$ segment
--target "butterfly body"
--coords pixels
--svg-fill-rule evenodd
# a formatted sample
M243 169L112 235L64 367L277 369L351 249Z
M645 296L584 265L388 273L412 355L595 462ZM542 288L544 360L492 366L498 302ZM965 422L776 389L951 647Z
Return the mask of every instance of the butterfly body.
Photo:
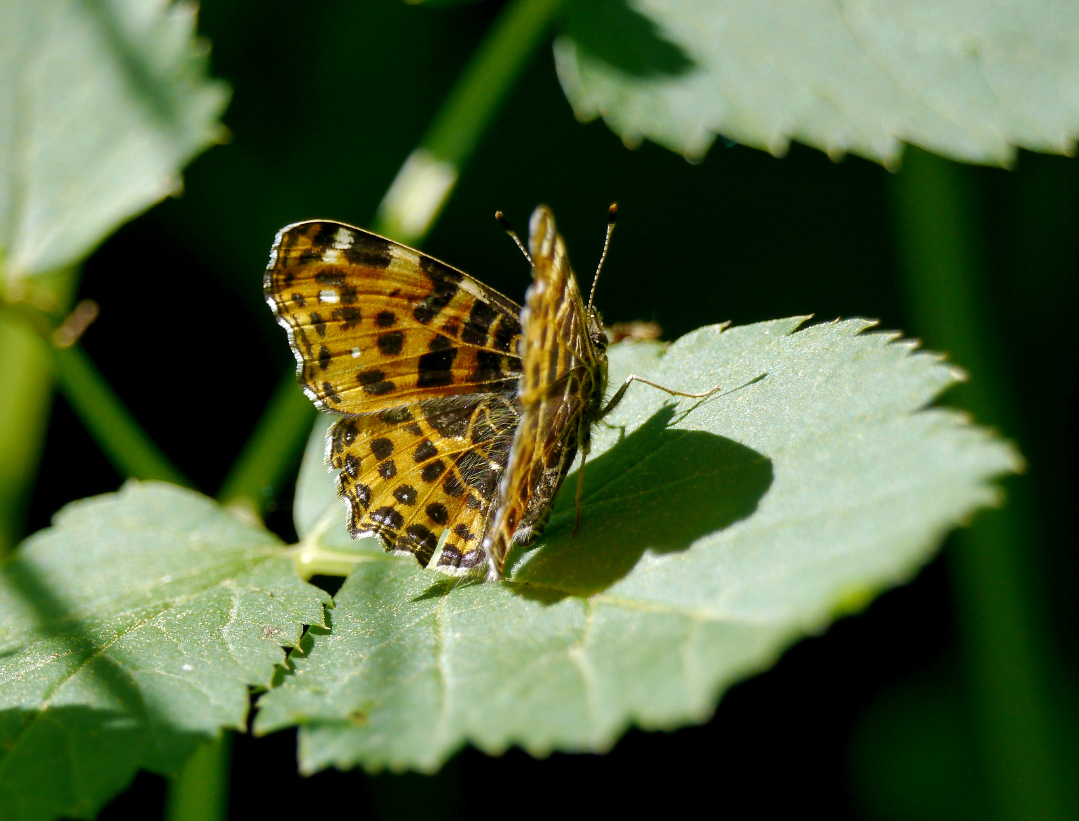
M327 459L339 472L338 491L346 501L351 536L376 535L388 551L412 554L426 567L444 536L436 568L453 574L487 570L489 578L499 579L511 544L531 541L544 527L556 494L579 449L587 452L592 424L601 416L607 384L606 340L596 313L585 305L551 212L541 205L529 223L534 277L524 308L466 274L420 252L357 228L329 221L299 222L278 232L264 281L265 298L289 336L304 391L322 409L342 415L328 434Z

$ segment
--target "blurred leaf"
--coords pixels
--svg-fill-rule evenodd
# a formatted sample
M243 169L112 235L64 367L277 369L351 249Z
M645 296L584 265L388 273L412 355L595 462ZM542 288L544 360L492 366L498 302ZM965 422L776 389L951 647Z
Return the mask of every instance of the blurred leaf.
M891 165L898 162L904 140L955 159L1005 165L1013 160L1016 147L1071 154L1079 129L1079 5L1041 0L1037 2L987 5L963 0L921 0L895 3L866 0L838 4L820 1L743 3L730 0L573 0L566 34L555 43L555 59L561 83L579 119L601 117L630 145L647 138L696 160L704 156L716 135L782 155L792 138L837 157L849 152Z
M129 483L120 492L72 504L58 514L54 526L28 539L0 571L0 818L45 819L61 815L88 818L128 783L139 766L161 773L176 773L197 745L215 737L222 727L244 728L250 685L267 685L284 656L282 647L297 645L303 624L323 624L324 593L298 580L276 538L259 527L247 525L208 499L170 485Z
M119 224L180 187L180 167L225 133L217 119L229 98L225 84L206 78L208 46L195 38L195 5L157 0L0 0L0 171L0 249L10 277L37 274L77 262Z
M610 349L613 385L633 369L671 386L694 391L722 383L729 391L702 403L678 402L646 386L633 386L607 426L599 425L593 459L588 462L581 530L572 538L574 475L568 478L541 546L511 557L510 582L458 584L407 560L360 563L344 584L331 614L332 633L313 632L311 648L280 688L263 697L255 725L260 733L299 723L301 766L307 773L327 766L433 770L467 740L493 754L517 743L536 756L558 749L606 751L630 724L656 730L707 720L726 686L772 664L785 647L805 633L821 631L838 615L860 608L881 589L908 579L929 557L946 531L998 496L991 478L1020 467L1015 449L950 410L919 410L960 377L955 369L889 334L860 333L872 324L862 320L816 325L794 334L801 318L728 329L707 327L678 340L664 356L657 345L618 345Z

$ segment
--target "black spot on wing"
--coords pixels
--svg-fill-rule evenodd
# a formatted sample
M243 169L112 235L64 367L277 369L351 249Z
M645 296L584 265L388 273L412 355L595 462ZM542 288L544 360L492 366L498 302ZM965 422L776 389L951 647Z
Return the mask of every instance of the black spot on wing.
M353 234L354 240L349 248L343 249L343 253L347 261L353 265L380 270L386 269L392 261L392 256L389 244L384 240L360 234Z
M477 365L475 369L469 376L469 381L481 384L498 381L508 376L502 369L503 355L484 350L480 350L475 353Z
M412 524L407 527L404 534L398 539L394 546L398 550L406 550L413 553L422 566L426 567L430 560L437 545L437 538L431 530L421 524Z
M321 386L322 390L322 396L325 398L330 400L336 404L341 404L341 398L332 385L328 382L323 382Z
M357 373L357 380L365 392L371 395L382 395L393 391L396 387L394 383L386 380L384 372L378 369L369 369Z
M318 359L319 366L323 370L327 370L331 363L332 357L330 351L325 345L321 345L319 350Z
M454 498L460 498L466 491L464 486L459 479L456 471L451 470L443 483L443 488L448 495Z
M418 496L416 489L410 485L401 485L393 491L393 495L396 500L403 504L410 505L414 504Z
M486 343L489 330L493 322L498 316L498 312L491 306L478 300L472 306L469 317L464 326L461 335L461 341L467 344L480 346Z
M428 345L429 351L436 352L449 350L455 347L452 340L442 335L437 335Z
M420 463L425 462L438 455L438 449L430 441L425 439L417 448L414 453L413 458L416 463Z
M452 365L457 354L457 350L453 347L443 350L430 351L420 356L418 362L417 388L439 387L449 385L453 383Z
M376 315L375 320L377 326L383 328L393 327L396 320L395 314L390 311L381 311Z
M387 458L393 454L394 450L393 442L389 438L380 437L372 441L370 445L373 454L377 460L381 461Z
M376 344L382 354L387 355L394 355L399 353L402 349L404 341L404 333L400 331L392 331L380 335L377 339Z
M503 315L499 320L494 333L492 346L498 350L507 353L515 353L510 350L511 343L515 337L521 333L521 327L518 319Z
M423 469L421 473L421 477L423 481L429 484L437 480L445 470L446 466L442 459L437 459L428 463Z
M354 497L365 511L369 506L371 501L371 493L370 489L367 485L360 483L356 483L353 489Z
M346 455L344 462L344 469L351 478L356 478L359 472L359 459L353 454L350 453Z
M433 502L427 505L425 512L430 520L439 525L445 525L448 521L448 512L445 506L438 502Z
M404 520L402 515L392 507L384 506L373 511L369 514L369 518L377 524L395 530L399 530L403 524Z
M334 309L331 313L331 319L339 321L341 330L349 330L357 326L361 320L361 313L359 308L353 307L342 307Z
M344 272L339 269L333 268L325 268L315 273L315 279L318 284L336 287L340 287L344 285L346 281L346 276Z
M422 324L427 324L444 308L450 303L457 292L462 276L459 272L454 271L427 257L422 257L420 263L420 270L429 280L431 284L431 290L413 312L414 318Z
M493 498L498 479L498 475L487 459L482 455L474 451L466 451L459 456L456 463L459 472L466 482L483 498L488 500Z

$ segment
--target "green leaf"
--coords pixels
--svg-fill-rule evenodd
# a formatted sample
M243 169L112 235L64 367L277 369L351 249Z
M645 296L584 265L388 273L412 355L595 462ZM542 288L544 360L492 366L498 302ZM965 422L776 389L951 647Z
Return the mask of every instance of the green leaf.
M1071 154L1079 126L1079 5L1050 2L987 4L961 0L919 0L915 2L740 2L729 0L573 0L566 32L555 44L556 67L564 90L580 120L600 117L630 145L647 138L698 161L717 135L782 156L792 139L823 150L836 158L849 152L894 166L906 141L955 159L1007 166L1019 148Z
M0 0L0 161L0 253L11 277L39 273L76 263L116 226L181 187L179 169L206 146L222 138L224 130L217 120L229 97L226 85L206 78L208 45L195 38L195 5L156 0Z
M512 555L509 582L460 584L418 569L412 560L359 563L337 596L330 634L313 631L311 646L281 687L262 697L255 727L260 733L299 723L301 766L307 773L327 766L433 770L466 741L494 755L515 744L538 756L553 750L607 750L630 725L663 730L709 718L724 688L771 665L788 644L865 605L878 591L909 579L929 557L949 529L998 497L991 478L1021 467L1013 447L947 409L922 409L962 374L893 334L863 333L873 323L857 320L816 325L794 333L803 320L794 318L729 329L707 327L684 337L665 353L655 345L619 345L611 348L612 385L632 370L680 390L699 391L721 383L727 391L708 400L677 402L653 388L634 384L606 426L600 424L587 470L581 528L572 537L574 474L568 477L541 545Z
M276 537L261 528L247 524L205 497L170 485L129 483L120 492L71 504L57 515L54 526L28 539L0 570L0 819L47 819L62 815L87 819L128 783L139 766L164 774L176 773L196 746L213 738L224 728L244 729L251 685L266 686L284 657L283 648L297 645L304 624L322 625L325 594L297 579Z

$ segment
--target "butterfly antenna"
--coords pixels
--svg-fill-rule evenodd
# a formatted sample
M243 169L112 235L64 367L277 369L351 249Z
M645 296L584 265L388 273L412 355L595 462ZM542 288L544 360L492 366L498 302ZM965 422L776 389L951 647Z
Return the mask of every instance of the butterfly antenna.
M495 211L495 218L517 246L528 261L529 265L534 267L533 261L528 251L513 228L506 216L500 211Z
M588 304L588 311L591 313L596 288L600 273L608 253L609 245L612 233L616 224L618 213L618 207L617 203L613 203L609 206L608 213L608 219L606 235L603 249L594 278L590 293Z

